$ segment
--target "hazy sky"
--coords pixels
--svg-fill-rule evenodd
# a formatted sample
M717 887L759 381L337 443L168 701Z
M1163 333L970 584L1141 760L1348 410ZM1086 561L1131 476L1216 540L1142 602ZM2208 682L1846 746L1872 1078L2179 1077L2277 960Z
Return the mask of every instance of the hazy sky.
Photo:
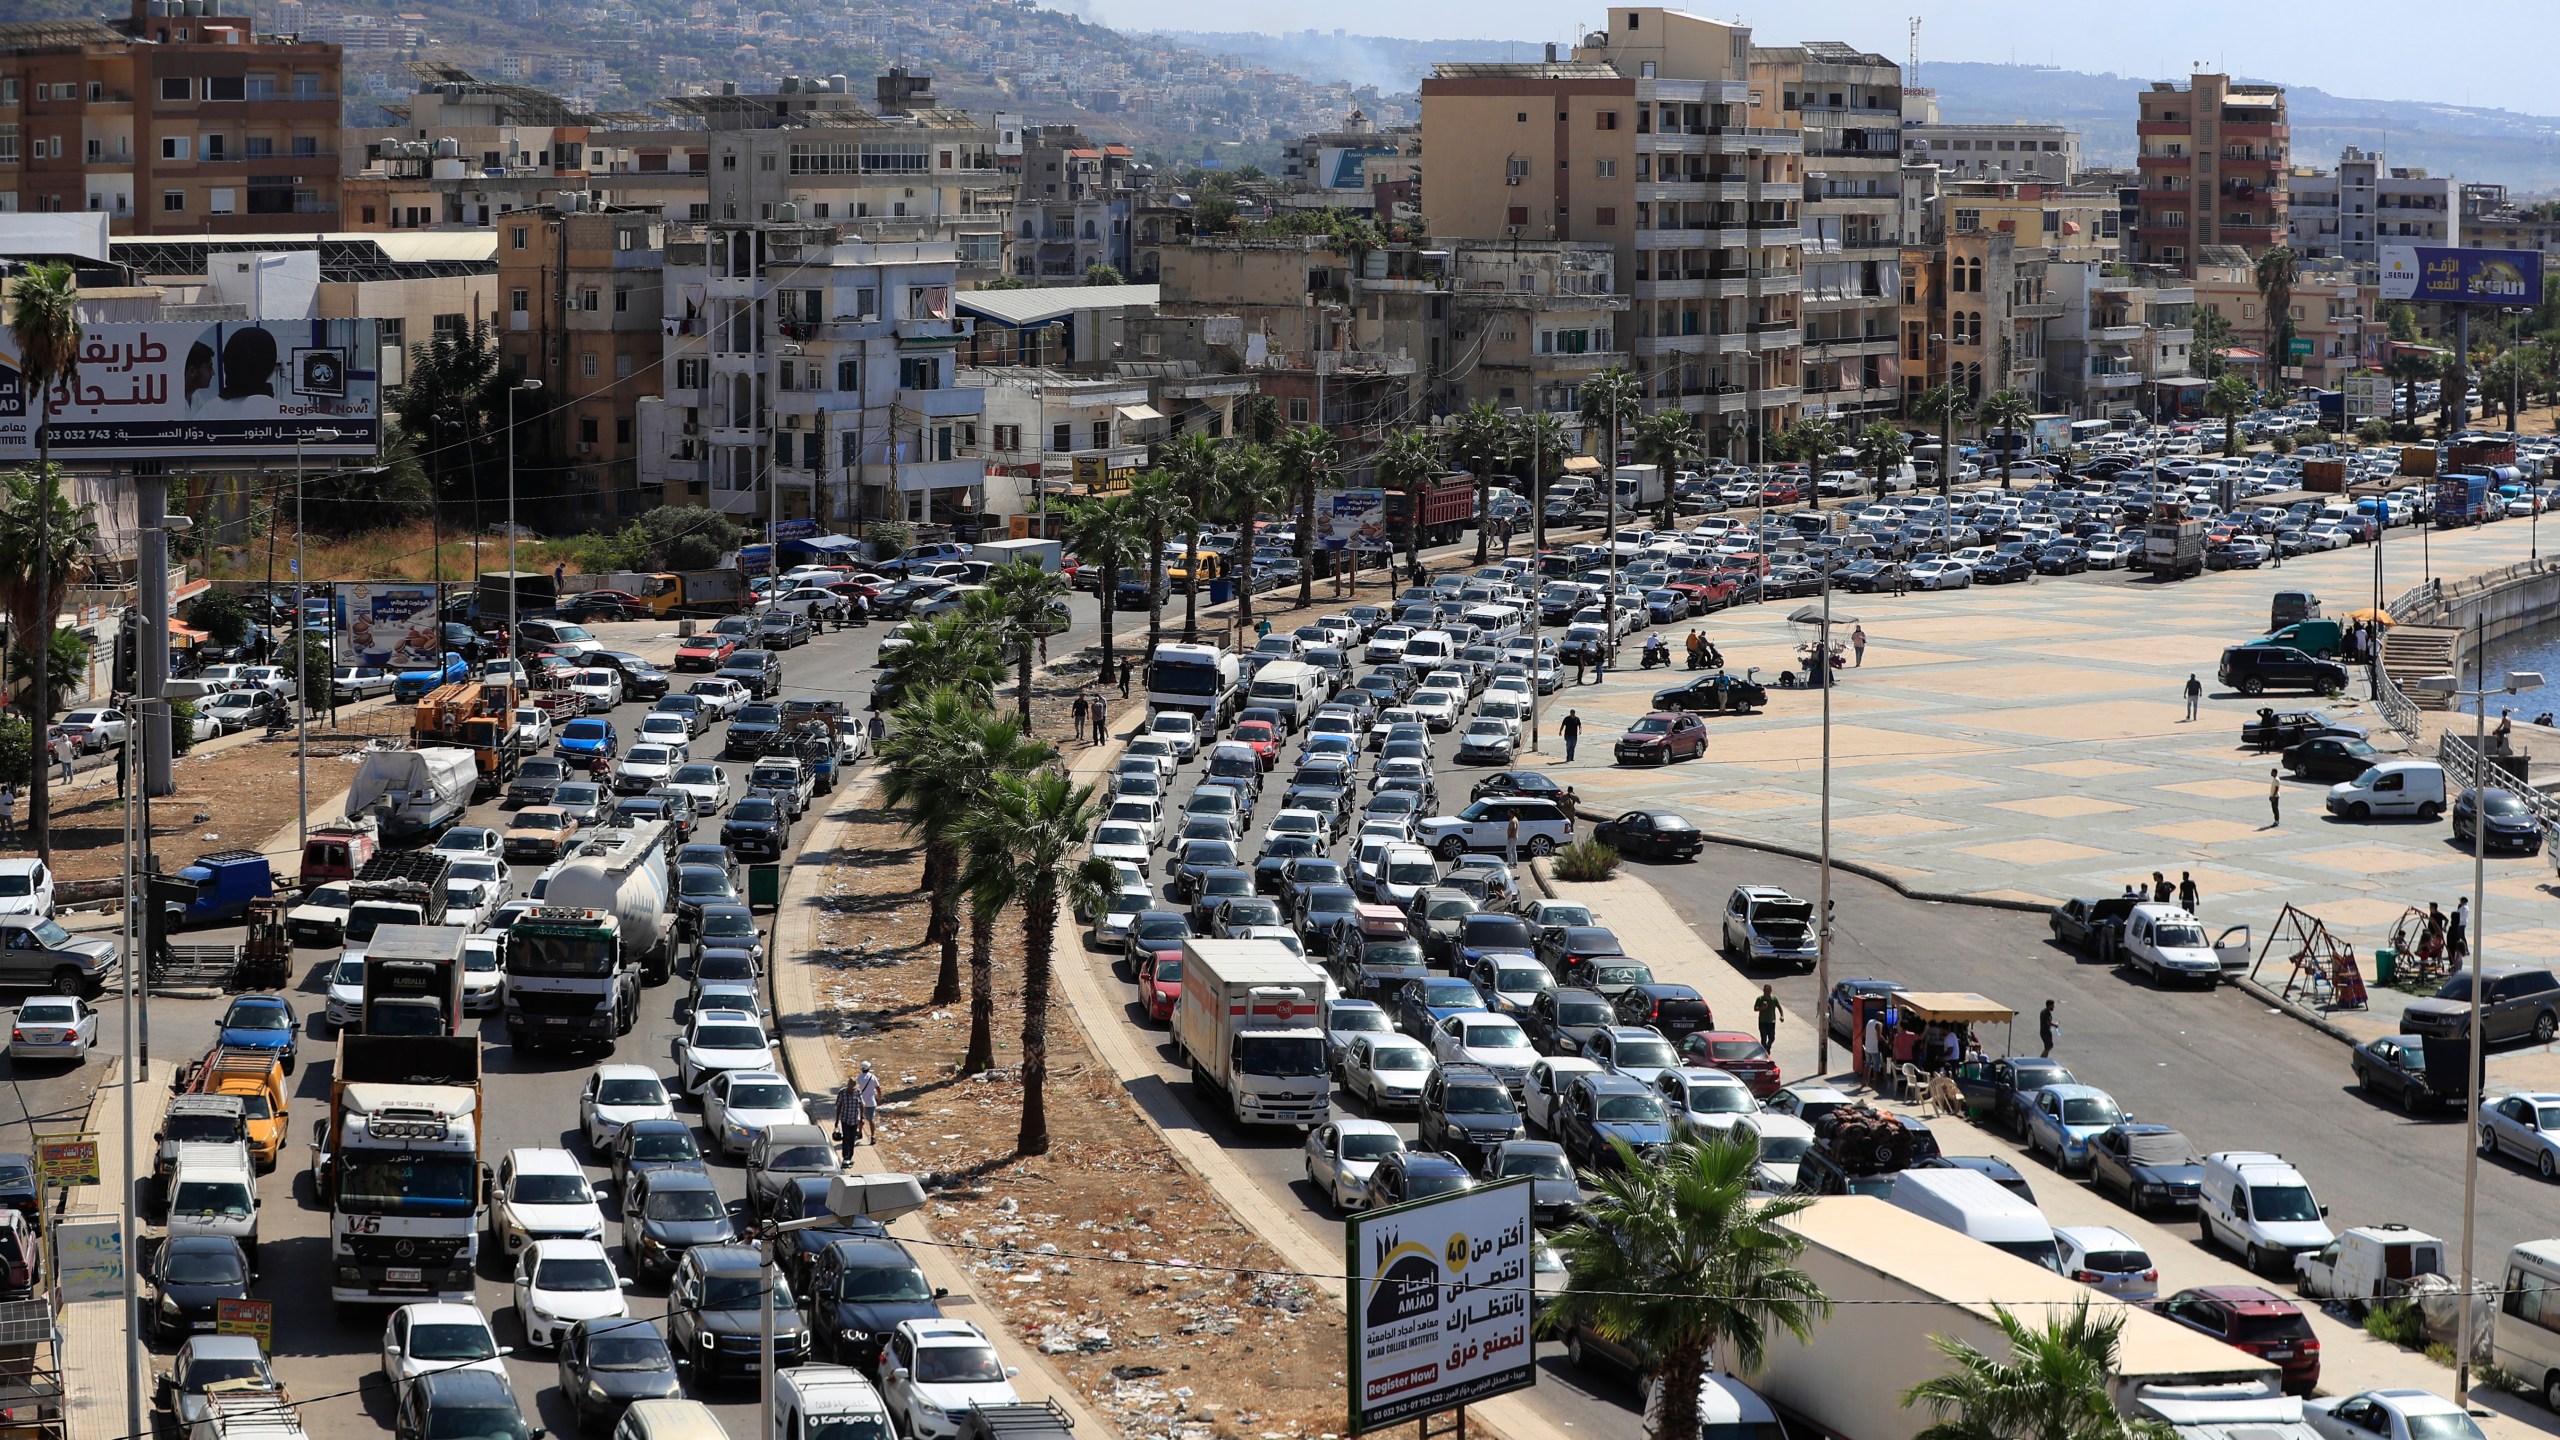
M2140 5L2053 4L2050 0L1970 0L1963 5L1921 4L1910 0L1795 0L1744 8L1699 4L1697 12L1750 23L1764 44L1834 38L1900 58L1907 50L1907 20L1920 15L1922 74L1931 58L2043 64L2151 78L2181 77L2194 65L2305 85L2348 96L2445 102L2544 113L2560 110L2547 89L2548 57L2560 35L2560 9L2546 0L2442 0L2419 8L2401 0L2283 0L2255 6L2220 0L2152 0ZM1606 0L1561 5L1545 0L1223 0L1066 0L1105 23L1123 27L1277 31L1310 27L1416 38L1569 39L1604 17Z

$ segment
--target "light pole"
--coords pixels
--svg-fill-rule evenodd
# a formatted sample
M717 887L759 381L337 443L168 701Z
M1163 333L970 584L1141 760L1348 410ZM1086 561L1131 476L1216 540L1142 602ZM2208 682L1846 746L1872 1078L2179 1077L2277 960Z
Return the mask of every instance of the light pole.
M2465 1084L2467 1121L2463 1139L2464 1161L2463 1212L2461 1239L2459 1332L2456 1349L2455 1403L2467 1406L2474 1346L2473 1290L2479 1148L2472 1141L2480 1133L2484 1078L2482 956L2485 952L2485 816L2489 763L2485 747L2486 698L2539 689L2545 681L2540 673L2509 671L2501 688L2493 690L2486 686L2485 611L2475 621L2475 660L2478 688L2462 689L2459 673L2422 677L2415 688L2452 699L2470 699L2476 708L2472 779L2474 886L2469 944L2469 1021Z
M307 671L307 623L305 615L305 483L307 474L304 447L308 433L336 441L342 433L331 426L296 435L295 458L296 557L294 563L294 610L291 634L294 650L297 720L298 839L308 842L308 721L310 709L310 690ZM437 619L440 627L443 618L439 609Z
M1856 616L1833 616L1831 609L1831 579L1836 555L1826 554L1815 559L1822 581L1819 607L1802 607L1789 616L1790 622L1815 624L1818 628L1815 667L1819 676L1822 705L1821 734L1818 891L1816 928L1817 950L1817 997L1829 996L1828 965L1832 927L1831 804L1832 715L1831 694L1835 679L1828 640L1834 622L1860 623ZM1817 1073L1828 1073L1828 1026L1826 1021L1817 1023ZM1817 1005L1827 1005L1827 999L1818 998Z
M544 386L538 378L521 378L507 390L508 431L507 440L507 540L509 585L508 608L508 652L520 679L522 675L520 642L517 631L520 584L517 572L516 477L517 439L515 413L516 396L520 393L540 391Z

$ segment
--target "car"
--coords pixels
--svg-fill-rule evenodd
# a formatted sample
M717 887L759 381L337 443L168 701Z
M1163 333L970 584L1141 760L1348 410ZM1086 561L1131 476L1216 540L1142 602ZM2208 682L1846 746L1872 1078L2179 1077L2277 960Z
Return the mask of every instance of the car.
M2314 657L2287 645L2258 643L2229 648L2223 652L2216 671L2220 681L2245 695L2256 696L2272 689L2296 689L2329 696L2345 691L2350 679L2344 665Z
M756 794L741 797L731 804L720 829L720 842L743 860L779 862L786 844L790 820L781 802L769 795Z
M2103 962L2112 963L2122 940L2126 920L2135 906L2146 903L2145 895L2126 894L2092 899L2073 898L2055 906L2048 914L2048 928L2056 943L2091 954Z
M1427 1045L1443 1021L1454 1015L1484 1009L1484 999L1470 982L1456 977L1432 977L1404 982L1395 992L1390 1008L1403 1032Z
M1730 892L1723 914L1720 951L1736 963L1789 963L1809 970L1819 957L1813 906L1778 887L1740 884Z
M2512 790L2492 787L2484 792L2462 791L2451 808L2452 837L2467 850L2476 848L2485 853L2510 851L2526 855L2539 854L2543 839L2541 822ZM2480 836L2475 840L2472 816L2476 805L2486 814Z
M390 1430L394 1440L435 1440L439 1437L482 1437L486 1440L528 1440L532 1435L510 1382L504 1375L473 1367L450 1367L429 1370L407 1386L395 1389Z
M1557 1139L1579 1166L1594 1171L1615 1170L1624 1164L1617 1146L1624 1144L1638 1160L1653 1160L1672 1139L1670 1117L1660 1097L1645 1080L1631 1074L1590 1073L1578 1076L1568 1085L1558 1106Z
M2389 757L2361 738L2324 734L2304 740L2283 752L2280 758L2283 768L2297 778L2327 782L2354 779Z
M2050 1084L2034 1092L2019 1109L2024 1121L2024 1140L2029 1153L2049 1155L2056 1169L2065 1173L2088 1167L2090 1140L2129 1119L2109 1094L2095 1087L2077 1084Z
M2182 1209L2196 1205L2196 1186L2204 1183L2204 1160L2185 1136L2167 1125L2136 1125L2128 1120L2089 1137L2089 1188L2102 1194L2117 1194L2134 1215L2147 1215L2155 1209Z
M1487 1183L1519 1179L1530 1181L1532 1223L1542 1228L1569 1223L1580 1213L1582 1200L1580 1184L1568 1154L1558 1142L1542 1140L1516 1139L1497 1146L1483 1166Z
M1934 557L1917 560L1907 567L1909 582L1913 588L1925 591L1966 588L1973 584L1978 575L1975 569L1950 559ZM2005 579L2013 569L2031 569L2023 557L2016 557L2014 563L2000 566L1999 573ZM1993 577L1987 575L1982 577L1987 581Z
M1479 1066L1456 1064L1436 1068L1424 1081L1417 1131L1417 1144L1455 1158L1479 1174L1495 1147L1526 1135L1512 1087L1501 1076Z
M2190 1287L2152 1305L2155 1311L2173 1322L2215 1337L2238 1349L2279 1366L2283 1391L2307 1395L2316 1387L2320 1370L2320 1344L2298 1306L2261 1287L2242 1285Z
M1561 975L1579 962L1594 958L1626 955L1626 950L1613 931L1595 924L1564 926L1541 931L1537 944L1537 957Z
M97 751L124 744L131 728L124 711L110 708L89 708L70 711L55 726L58 731L71 737L82 752Z
M1790 1115L1817 1126L1824 1116L1856 1103L1853 1097L1835 1088L1816 1081L1800 1081L1782 1087L1764 1101L1762 1108L1772 1113Z
M1484 776L1475 783L1470 792L1470 800L1509 796L1561 800L1567 788L1542 771L1511 770Z
M1852 1028L1856 1021L1859 1003L1868 998L1902 992L1908 988L1900 982L1864 977L1856 977L1835 982L1825 1002L1825 1020L1831 1035L1844 1040L1853 1039Z
M2059 1062L2041 1056L1967 1060L1957 1067L1955 1080L1968 1105L1994 1123L2004 1125L2023 1136L2025 1123L2024 1111L2035 1093L2049 1086L2077 1083L2074 1074Z
M2482 1108L2479 1139L2481 1154L2488 1156L2511 1156L2529 1163L2544 1181L2560 1180L2560 1093L2529 1092L2508 1095Z
M1514 758L1518 742L1518 730L1511 721L1496 718L1478 717L1468 721L1460 734L1456 758L1461 764L1507 764Z
M1708 748L1708 733L1702 720L1687 711L1665 711L1650 712L1633 723L1614 745L1614 758L1621 764L1650 763L1664 766L1682 758L1704 758Z
M1012 1383L1017 1368L1004 1365L984 1333L967 1320L902 1320L890 1334L882 1358L881 1397L899 1431L908 1440L958 1440L973 1409L1019 1403Z
M783 1076L769 1066L752 1069L728 1069L713 1075L700 1089L704 1127L719 1152L732 1158L744 1158L767 1130L780 1126L806 1126L810 1120L802 1099ZM734 1015L743 1013L715 1011L708 1013Z
M1706 835L1683 816L1674 811L1655 809L1630 809L1594 826L1591 838L1625 855L1675 863L1696 859L1706 844Z
M98 1036L99 1012L80 996L46 996L31 997L22 1002L13 1018L7 1052L11 1061L38 1060L65 1061L76 1066L84 1064Z
M1354 1034L1339 1061L1344 1091L1361 1099L1373 1113L1390 1109L1419 1108L1424 1082L1434 1068L1431 1053L1421 1042L1399 1034Z
M1467 1065L1487 1070L1503 1079L1516 1093L1525 1085L1528 1068L1537 1055L1523 1030L1511 1018L1486 1011L1465 1011L1446 1017L1431 1031L1427 1041L1436 1063L1444 1067Z
M621 621L645 618L652 613L649 603L641 597L624 590L601 588L585 591L564 599L558 611L562 618L585 624L600 621Z
M1520 796L1491 796L1474 801L1454 815L1433 816L1416 823L1415 841L1448 862L1470 851L1504 854L1515 844L1520 852L1540 858L1574 841L1574 822L1556 801Z
M2063 1226L2053 1229L2062 1274L2113 1298L2145 1304L2158 1296L2159 1270L2141 1243L2117 1228L2102 1226Z
M290 1002L278 994L247 994L233 998L217 1025L217 1045L260 1051L276 1056L286 1074L292 1074L298 1062L299 1021Z
M2549 1045L2560 1032L2560 982L2549 967L2520 965L2490 965L2473 972L2457 973L2447 978L2432 996L2404 1006L2399 1024L2402 1031L2423 1036L2462 1036L2470 1033L2474 973L2485 987L2480 1024L2483 1040L2493 1043L2530 1036L2534 1044Z
M1309 1185L1318 1190L1334 1210L1347 1213L1361 1208L1368 1202L1370 1178L1382 1162L1405 1149L1401 1133L1384 1121L1346 1118L1313 1127L1302 1149L1304 1172Z
M1671 1043L1651 1027L1618 1025L1599 1028L1584 1039L1581 1054L1604 1073L1629 1076L1650 1087L1663 1071L1678 1067L1677 1055Z
M1677 1066L1658 1071L1654 1081L1655 1092L1663 1099L1675 1137L1694 1141L1731 1133L1747 1118L1761 1112L1759 1103L1742 1080L1724 1071Z
M404 1392L422 1376L467 1369L485 1371L504 1379L507 1348L500 1345L489 1321L474 1305L438 1301L406 1304L393 1310L385 1325L380 1346L380 1368L396 1393Z
M715 1075L736 1071L772 1075L775 1056L771 1040L755 1016L736 1011L698 1010L690 1017L686 1029L677 1042L678 1089L688 1095L700 1092Z
M817 1124L766 1124L743 1153L747 1172L747 1202L750 1215L770 1224L797 1217L789 1213L801 1190L812 1184L822 1187L842 1170L836 1147L827 1130Z
M668 1342L673 1352L690 1358L695 1383L709 1386L732 1376L756 1375L761 1363L766 1287L770 1282L773 1359L777 1370L804 1364L812 1347L809 1331L786 1277L765 1275L758 1250L742 1243L699 1244L686 1251L670 1281Z
M503 837L503 854L507 860L539 860L547 863L561 858L580 831L579 823L563 809L552 805L536 805L517 811L511 818Z
M711 721L729 720L755 698L746 687L733 679L715 675L711 678L693 682L687 690L686 694L697 699Z
M1679 1042L1678 1051L1682 1065L1725 1071L1741 1079L1754 1095L1765 1099L1780 1088L1782 1081L1780 1066L1755 1037L1741 1032L1708 1030L1695 1032Z
M2302 1403L2303 1419L2322 1440L2485 1440L2482 1430L2462 1406L2428 1391L2414 1388L2372 1389L2345 1396L2313 1398Z
M2262 706L2253 718L2244 722L2240 731L2240 744L2263 752L2286 750L2310 739L2327 736L2364 740L2370 737L2365 727L2347 722L2325 711L2314 709L2277 710Z
M198 706L199 715L214 722L221 733L231 733L282 722L287 714L283 702L272 693L264 690L232 690L209 698Z
M1790 1116L1757 1111L1741 1118L1735 1125L1736 1134L1749 1136L1755 1144L1756 1154L1752 1183L1756 1191L1775 1194L1795 1193L1802 1178L1801 1168L1817 1139L1811 1126Z
M602 1240L605 1225L595 1195L577 1161L567 1151L554 1148L519 1148L503 1158L496 1172L489 1215L493 1241L507 1256L515 1256L537 1241L548 1239Z
M347 701L358 701L392 693L396 678L383 667L363 665L341 665L333 668L331 680L332 693Z
M2428 1083L2424 1038L2415 1034L2384 1036L2358 1043L2349 1051L2352 1082L2369 1096L2389 1100L2413 1115L2432 1110L2456 1097L2442 1096Z
M589 1145L600 1153L609 1152L625 1127L644 1120L674 1120L674 1107L661 1078L648 1066L626 1063L607 1063L591 1072L582 1088L579 1103L580 1128Z
M595 1428L639 1401L682 1397L681 1379L671 1350L654 1325L643 1319L607 1318L574 1323L557 1338L558 1391L581 1430Z
M536 1350L554 1350L570 1328L581 1322L628 1317L627 1284L615 1271L603 1245L596 1239L545 1238L526 1246L516 1260L512 1287L518 1318L528 1346Z
M1369 1208L1383 1208L1475 1188L1476 1180L1467 1168L1453 1157L1433 1151L1408 1148L1386 1157L1371 1174Z
M168 1237L144 1261L141 1273L154 1295L147 1312L146 1332L151 1338L175 1344L195 1334L216 1331L222 1302L248 1299L257 1275L238 1240L228 1235L197 1234Z

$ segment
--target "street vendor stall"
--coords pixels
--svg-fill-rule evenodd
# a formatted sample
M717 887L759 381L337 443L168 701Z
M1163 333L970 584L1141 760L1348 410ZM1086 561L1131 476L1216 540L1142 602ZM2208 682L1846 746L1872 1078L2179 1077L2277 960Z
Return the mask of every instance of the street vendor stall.
M1972 1026L1997 1022L2004 1026L2003 1052L2013 1049L2014 1010L1977 993L1900 991L1862 996L1852 1024L1852 1040L1862 1072L1875 1073L1875 1059L1865 1053L1865 1021L1871 1013L1883 1019L1882 1040L1893 1063L1912 1062L1930 1069L1949 1028L1965 1034L1965 1054L1977 1053L1980 1048L1972 1037Z

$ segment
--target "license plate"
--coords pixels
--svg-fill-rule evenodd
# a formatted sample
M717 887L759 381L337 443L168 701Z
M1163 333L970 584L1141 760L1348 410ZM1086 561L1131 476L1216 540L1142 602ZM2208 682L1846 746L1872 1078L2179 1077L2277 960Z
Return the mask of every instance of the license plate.
M424 1283L422 1269L415 1267L391 1267L386 1270L385 1283L415 1285Z
M569 1017L543 1017L543 1023L548 1026L564 1026L570 1023Z
M2294 1357L2294 1352L2290 1347L2281 1349L2271 1349L2265 1352L2265 1358L2271 1361L2280 1361L2289 1360Z

